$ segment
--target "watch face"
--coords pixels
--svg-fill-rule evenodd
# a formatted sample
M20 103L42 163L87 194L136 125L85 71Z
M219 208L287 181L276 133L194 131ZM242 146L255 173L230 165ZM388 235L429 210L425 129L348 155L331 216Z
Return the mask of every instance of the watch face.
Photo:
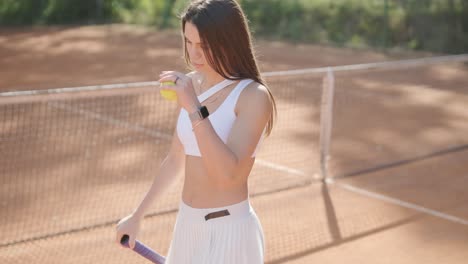
M202 118L205 118L209 116L209 114L208 110L206 106L202 106L200 109L200 112L202 116Z

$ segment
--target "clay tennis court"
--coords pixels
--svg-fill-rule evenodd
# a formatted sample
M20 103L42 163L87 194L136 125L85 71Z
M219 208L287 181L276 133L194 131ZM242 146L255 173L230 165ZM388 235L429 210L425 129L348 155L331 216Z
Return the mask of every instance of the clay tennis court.
M272 136L265 141L250 179L251 201L262 222L266 239L266 263L465 263L468 256L468 124L468 66L457 61L413 67L400 66L386 69L336 72L329 171L333 180L326 184L320 181L320 150L321 73L289 76L271 76L266 78L278 101L278 122ZM0 263L147 263L143 258L114 244L115 223L133 209L142 198L167 150L175 122L174 105L161 99L151 86L100 91L30 96L0 97L1 177L0 193L2 214L0 248ZM183 71L180 36L173 32L158 32L140 27L111 25L79 27L58 27L27 29L0 29L0 92L23 91L153 81L159 71L173 69ZM424 57L431 54L384 54L378 52L258 40L256 45L263 72L378 62ZM168 249L182 182L180 180L160 201L156 201L144 221L139 239L164 255Z

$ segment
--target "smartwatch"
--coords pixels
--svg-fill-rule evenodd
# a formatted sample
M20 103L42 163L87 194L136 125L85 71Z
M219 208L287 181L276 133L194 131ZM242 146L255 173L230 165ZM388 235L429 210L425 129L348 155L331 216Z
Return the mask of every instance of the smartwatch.
M198 110L190 114L189 113L189 117L192 123L196 121L202 120L208 117L209 116L209 112L206 106L201 106Z

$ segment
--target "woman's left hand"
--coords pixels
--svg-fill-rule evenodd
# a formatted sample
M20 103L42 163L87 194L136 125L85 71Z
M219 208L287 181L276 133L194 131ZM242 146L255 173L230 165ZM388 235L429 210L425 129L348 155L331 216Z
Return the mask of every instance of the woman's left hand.
M182 73L174 71L163 71L160 75L159 83L168 82L172 82L176 85L161 85L159 89L166 90L171 90L177 93L178 104L188 112L191 113L196 111L201 105L195 92L193 87L192 80L190 77Z

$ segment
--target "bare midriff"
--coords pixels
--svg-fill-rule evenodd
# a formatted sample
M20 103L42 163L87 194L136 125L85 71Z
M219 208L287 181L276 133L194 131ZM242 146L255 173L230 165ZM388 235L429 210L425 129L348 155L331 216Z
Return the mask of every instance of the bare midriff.
M185 180L182 195L183 202L188 205L195 208L212 208L221 207L238 203L248 199L248 185L247 180L254 163L254 157L242 162L236 170L235 174L229 179L223 179L221 175L209 175L205 168L201 157L186 155L186 161Z

